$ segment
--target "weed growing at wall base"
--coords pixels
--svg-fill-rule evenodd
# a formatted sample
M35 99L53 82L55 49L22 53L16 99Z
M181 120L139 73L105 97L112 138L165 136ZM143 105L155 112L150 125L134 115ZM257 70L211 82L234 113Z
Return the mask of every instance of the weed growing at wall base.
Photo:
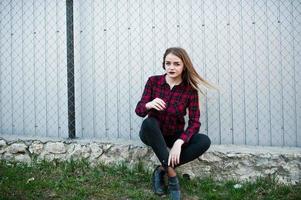
M152 193L150 182L150 172L145 169L142 164L135 165L133 168L127 168L125 164L115 165L105 165L101 164L94 167L90 166L88 162L84 161L58 162L47 162L35 163L28 165L17 163L8 163L4 161L0 161L0 199L84 199L105 199L109 200L118 199L122 200L143 199L168 199L168 197L163 197L159 198ZM203 199L224 199L235 200L248 199L252 200L257 199L277 200L282 199L296 200L301 198L301 184L295 185L287 185L279 184L274 178L263 178L259 179L254 183L248 182L240 183L236 181L221 181L223 182L214 181L212 178L188 180L180 177L181 186L184 199L190 200Z

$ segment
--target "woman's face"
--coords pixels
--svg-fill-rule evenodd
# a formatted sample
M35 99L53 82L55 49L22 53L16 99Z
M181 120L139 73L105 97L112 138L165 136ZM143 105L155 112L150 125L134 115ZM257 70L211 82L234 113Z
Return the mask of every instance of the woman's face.
M173 79L177 79L181 78L182 73L184 69L184 65L182 60L178 57L171 53L170 53L166 56L165 61L165 69L168 77Z

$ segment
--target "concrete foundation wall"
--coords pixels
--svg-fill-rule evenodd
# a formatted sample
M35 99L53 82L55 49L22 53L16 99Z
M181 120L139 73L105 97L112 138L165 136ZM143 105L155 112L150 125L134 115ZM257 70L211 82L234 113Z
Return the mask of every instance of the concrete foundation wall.
M225 145L212 145L208 151L199 158L192 162L177 168L179 173L186 173L193 177L204 177L211 176L218 180L225 179L233 179L243 181L247 180L252 181L259 177L274 176L282 183L288 183L295 184L301 182L301 148L292 148L249 146ZM53 140L46 138L32 139L8 136L6 137L0 137L0 158L3 160L31 163L35 158L38 161L44 160L51 161L56 160L60 161L86 159L93 165L100 163L114 163L123 162L130 165L141 162L150 169L160 163L151 149L139 143L117 140L113 141L79 140Z

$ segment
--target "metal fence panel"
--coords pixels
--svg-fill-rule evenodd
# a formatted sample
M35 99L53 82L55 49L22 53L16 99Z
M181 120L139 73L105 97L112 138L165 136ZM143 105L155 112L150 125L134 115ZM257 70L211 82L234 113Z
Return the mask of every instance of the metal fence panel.
M64 2L47 1L42 0L30 1L6 1L1 1L1 90L1 133L8 134L35 136L45 136L68 137L67 123L66 94L66 77L65 68L66 48L65 44L66 38L65 33L65 6Z
M200 132L207 133L214 144L240 144L274 146L301 146L301 97L300 93L301 89L301 3L296 0L236 0L232 1L160 0L145 1L139 0L73 0L74 51L74 73L75 99L74 103L75 107L75 124L76 136L80 138L98 138L139 140L138 132L142 121L134 112L136 104L140 98L147 79L151 75L165 73L161 66L164 50L171 46L181 46L187 50L198 72L211 82L219 85L220 91L208 91L206 96L200 96L202 126ZM2 0L0 4L1 17L0 30L0 134L10 134L34 136L68 137L67 35L66 30L66 1L36 0L27 1L11 0Z

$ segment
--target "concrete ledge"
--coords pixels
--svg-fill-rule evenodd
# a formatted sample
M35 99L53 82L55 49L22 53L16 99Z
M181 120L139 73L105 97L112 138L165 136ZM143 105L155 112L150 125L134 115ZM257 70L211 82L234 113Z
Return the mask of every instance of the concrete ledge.
M218 180L233 180L246 181L244 180L254 181L259 177L274 176L282 183L295 184L301 182L301 148L275 147L249 146L227 145L212 145L204 155L192 162L184 165L176 169L181 173L186 173L193 177L206 177L210 176ZM0 135L0 158L3 160L31 163L34 159L38 161L45 160L51 161L56 160L62 161L71 160L86 159L93 165L100 163L113 163L124 162L130 165L140 162L144 163L146 167L150 168L159 163L155 155L153 154L151 149L145 146L140 141L134 141L116 140L112 141L108 140L84 140L78 139L74 140L66 139L41 138L8 136Z

